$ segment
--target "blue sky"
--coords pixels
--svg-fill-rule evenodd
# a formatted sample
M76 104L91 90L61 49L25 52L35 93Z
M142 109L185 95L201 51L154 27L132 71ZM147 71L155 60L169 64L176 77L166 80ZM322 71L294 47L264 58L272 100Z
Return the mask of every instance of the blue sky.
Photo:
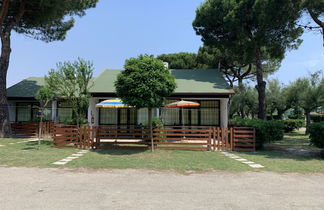
M204 0L165 0L161 1L153 0L101 0L95 9L88 10L87 15L81 18L76 18L76 22L75 27L68 32L66 40L62 42L45 43L41 41L34 40L19 34L13 34L12 39L12 51L7 83L8 87L30 76L44 76L50 69L55 68L56 63L62 61L74 60L78 57L93 61L95 68L94 76L97 75L105 69L122 69L125 59L136 56L143 53L158 55L164 53L189 52L196 52L202 44L200 37L196 35L192 27L192 22L195 16L195 10ZM287 52L286 58L282 63L280 70L270 77L277 78L286 84L297 78L320 69L324 70L324 50L322 43L321 34L307 33L301 37L305 40L298 50Z

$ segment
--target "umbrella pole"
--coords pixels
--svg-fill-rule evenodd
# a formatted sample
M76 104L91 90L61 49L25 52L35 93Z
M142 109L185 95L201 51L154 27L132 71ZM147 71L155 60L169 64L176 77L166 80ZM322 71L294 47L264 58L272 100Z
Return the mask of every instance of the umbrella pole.
M181 108L182 116L182 125L184 128L184 116L183 107Z
M185 127L184 120L184 116L183 107L181 108L182 116L182 129L186 129L185 128L184 125ZM181 132L184 134L183 138L187 138L185 136L185 132Z

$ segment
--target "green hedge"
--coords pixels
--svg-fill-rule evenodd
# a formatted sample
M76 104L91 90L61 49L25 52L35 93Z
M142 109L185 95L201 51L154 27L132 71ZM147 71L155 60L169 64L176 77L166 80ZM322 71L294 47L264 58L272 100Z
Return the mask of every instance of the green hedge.
M291 132L296 129L303 128L301 127L305 126L305 120L299 119L287 119L289 120L285 120L281 121L284 123L284 132Z
M312 123L308 126L307 131L309 132L310 136L310 140L311 144L315 146L320 148L324 148L324 122L320 122L316 123Z
M232 126L241 127L254 127L256 130L256 141L257 149L258 149L262 148L264 143L267 143L275 141L282 140L283 139L284 131L283 133L284 124L282 121L268 120L249 119L245 119L237 118L232 120L231 119L230 123Z
M310 117L313 122L323 122L324 120L324 114L311 114Z

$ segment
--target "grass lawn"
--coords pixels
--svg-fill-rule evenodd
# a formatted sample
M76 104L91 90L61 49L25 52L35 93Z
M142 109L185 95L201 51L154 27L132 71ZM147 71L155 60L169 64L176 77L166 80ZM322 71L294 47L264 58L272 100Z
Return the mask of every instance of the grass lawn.
M118 168L116 169L133 168L151 169L162 170L174 170L182 172L191 171L221 170L240 171L246 171L251 169L249 167L236 161L232 160L217 152L195 151L165 150L156 150L153 154L151 151L142 149L115 149L95 150L88 153L82 157L72 161L63 166L58 166L51 164L54 162L65 158L77 152L77 149L62 149L52 148L52 141L42 141L40 150L37 149L37 142L32 142L17 143L25 140L21 139L0 139L0 145L6 145L1 147L0 148L0 165L5 166L47 167L67 167L76 168L80 167L89 168Z
M266 146L264 150L262 150L252 153L245 153L241 152L236 154L242 157L260 164L264 165L266 167L263 170L275 171L280 172L324 172L324 152L317 148L309 145L309 137L302 132L292 132L294 133L285 134L283 141L279 141L272 144Z
M37 167L56 167L50 163L52 163L56 161L64 158L76 152L76 149L57 149L52 147L52 141L46 140L42 141L39 151L38 149L38 142L32 142L16 143L19 142L26 141L26 139L0 139L0 144L5 146L0 146L0 166L14 166Z
M79 167L102 168L116 168L120 169L129 168L139 168L159 170L174 170L182 172L191 171L221 170L240 171L250 170L249 167L234 160L228 158L218 152L195 151L173 150L156 150L152 153L150 150L136 149L112 149L108 150L99 150L85 154L83 157L70 162L66 165L69 167Z
M293 172L324 172L324 160L320 150L309 145L309 141L308 136L297 132L286 135L283 141L273 143L266 146L264 150L253 152L233 152L241 157L265 166L265 168L257 169L253 169L247 165L233 159L229 158L218 152L195 151L175 150L156 150L153 154L151 151L142 149L108 149L94 150L87 153L83 156L70 162L63 166L58 166L51 164L65 158L77 152L79 149L58 149L52 147L52 142L48 140L42 142L40 150L37 149L37 142L27 142L17 143L25 140L23 139L0 139L0 150L0 165L5 166L47 167L90 168L98 169L103 168L111 168L118 169L131 168L135 169L172 170L181 172L196 171L221 170L236 171L262 171Z

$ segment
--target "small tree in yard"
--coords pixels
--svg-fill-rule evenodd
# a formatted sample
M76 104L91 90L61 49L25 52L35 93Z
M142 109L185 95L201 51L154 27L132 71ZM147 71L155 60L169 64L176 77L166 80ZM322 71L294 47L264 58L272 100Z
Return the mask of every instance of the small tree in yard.
M154 148L152 133L152 109L157 108L162 106L165 99L165 97L169 96L174 90L176 88L176 84L174 78L166 68L161 60L157 59L152 56L148 55L141 55L137 58L127 59L124 66L125 70L119 74L115 83L116 90L117 94L123 101L125 103L129 105L134 106L137 108L148 108L148 121L150 132L150 137L152 145L152 152Z
M317 108L324 105L324 78L320 77L321 72L319 71L314 73L308 78L301 78L296 81L289 87L288 94L288 100L294 105L300 107L304 110L306 118L306 125L308 126L310 123L310 113Z
M42 88L37 92L35 97L39 102L40 105L39 106L40 115L39 130L39 134L38 139L39 137L38 145L38 149L40 146L40 140L42 132L42 126L44 116L43 114L45 110L45 108L52 99L53 101L54 96L54 92L49 88L47 87L43 87L45 88Z
M288 92L288 88L282 85L278 79L271 79L273 80L268 80L268 86L266 90L266 96L267 112L270 116L272 120L273 118L273 114L276 110L278 114L277 117L278 119L282 119L283 114L289 109L292 108L291 105L288 100L287 96Z
M64 98L67 102L71 103L75 120L78 127L82 121L86 116L89 101L90 97L89 90L93 84L91 81L93 73L93 64L90 62L79 58L76 62L65 62L57 64L57 70L51 70L45 78L46 84L50 89L54 91L57 96Z

